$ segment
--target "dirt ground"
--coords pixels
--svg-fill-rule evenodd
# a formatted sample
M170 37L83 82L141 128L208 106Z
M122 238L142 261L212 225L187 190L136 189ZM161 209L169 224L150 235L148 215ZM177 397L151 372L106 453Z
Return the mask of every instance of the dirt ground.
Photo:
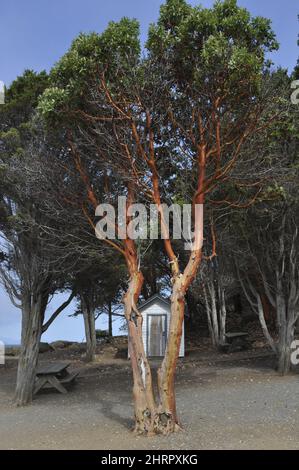
M99 449L103 450L128 449L164 450L221 449L299 449L299 375L294 373L286 377L280 377L273 368L273 356L265 349L221 355L208 350L193 352L179 363L177 375L177 404L184 431L171 436L147 438L135 436L131 433L133 408L131 392L131 373L127 358L115 358L115 350L112 346L105 354L99 354L97 362L91 366L83 363L80 351L74 352L63 350L41 354L40 362L71 361L71 369L81 370L76 384L67 395L46 391L36 395L32 406L17 409L12 404L16 373L16 361L10 360L6 367L0 368L0 449Z

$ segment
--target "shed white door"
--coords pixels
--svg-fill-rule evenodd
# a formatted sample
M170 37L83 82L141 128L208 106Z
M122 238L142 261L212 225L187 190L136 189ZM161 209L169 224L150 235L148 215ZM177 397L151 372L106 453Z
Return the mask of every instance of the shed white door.
M147 314L147 320L148 324L147 327L147 348L148 356L164 356L165 352L166 345L167 329L167 314Z

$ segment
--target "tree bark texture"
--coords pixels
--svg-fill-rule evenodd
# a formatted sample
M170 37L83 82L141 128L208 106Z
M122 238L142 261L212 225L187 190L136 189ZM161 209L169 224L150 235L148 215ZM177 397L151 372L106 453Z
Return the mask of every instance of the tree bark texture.
M22 323L21 346L20 358L18 363L17 380L15 394L15 404L18 406L23 406L31 403L33 398L34 387L37 367L40 341L42 333L42 327L45 310L47 303L48 297L46 298L41 294L31 299L30 295L24 302L22 309Z

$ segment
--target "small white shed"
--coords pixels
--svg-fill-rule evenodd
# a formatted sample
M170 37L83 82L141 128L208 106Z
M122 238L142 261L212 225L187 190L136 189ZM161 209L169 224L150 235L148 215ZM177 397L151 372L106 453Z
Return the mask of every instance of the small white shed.
M154 295L138 306L139 310L143 316L143 340L146 353L148 357L164 357L170 321L170 302L159 295ZM184 324L183 326L183 331L180 348L180 357L184 357L185 352L184 343Z

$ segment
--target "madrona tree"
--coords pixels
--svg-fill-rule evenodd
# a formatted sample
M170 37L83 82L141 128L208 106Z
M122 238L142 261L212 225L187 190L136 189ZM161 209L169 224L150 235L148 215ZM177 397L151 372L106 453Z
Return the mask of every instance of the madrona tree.
M146 57L141 56L137 22L124 19L119 23L111 23L103 34L80 35L51 73L52 87L45 91L38 107L48 122L59 123L66 128L74 165L86 189L86 201L95 209L98 203L97 187L105 181L107 185L106 201L115 203L115 195L126 195L128 212L123 226L113 226L116 234L115 240L103 240L125 257L130 279L124 301L129 337L130 354L133 372L136 431L145 433L172 432L180 428L176 407L174 381L183 325L185 296L201 264L203 227L195 224L195 215L204 204L241 205L242 196L255 200L263 182L249 172L245 178L239 178L236 169L240 160L244 163L249 154L246 145L253 135L263 131L277 116L275 97L264 88L267 75L266 53L278 47L268 19L252 18L248 11L238 7L235 0L216 2L213 8L192 7L183 0L169 0L162 6L158 23L150 27ZM136 244L127 231L124 240L120 239L121 231L129 226L132 219L130 207L136 200L147 200L155 205L159 218L162 237L171 272L171 320L165 356L158 372L158 398L154 398L151 372L142 341L142 316L138 310L137 301L143 285L142 265ZM191 204L193 208L192 227L194 232L189 251L183 260L179 260L175 244L167 225L162 203L179 201ZM234 186L238 201L231 200L227 194L228 183ZM182 175L186 177L182 193Z

